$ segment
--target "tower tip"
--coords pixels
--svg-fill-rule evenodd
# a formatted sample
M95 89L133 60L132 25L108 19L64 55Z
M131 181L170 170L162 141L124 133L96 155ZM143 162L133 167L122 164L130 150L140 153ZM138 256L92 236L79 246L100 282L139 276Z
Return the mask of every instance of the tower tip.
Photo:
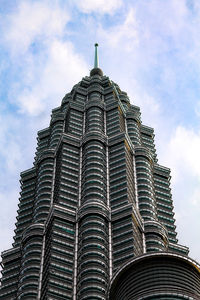
M98 45L99 47L98 43L96 43L94 44L95 48L95 52L94 63L94 68L91 70L90 75L92 76L96 74L101 75L99 76L103 76L103 72L102 71L99 67L99 63L98 52Z
M99 66L98 52L97 47L98 47L98 43L95 43L95 53L94 64L94 68L98 68Z

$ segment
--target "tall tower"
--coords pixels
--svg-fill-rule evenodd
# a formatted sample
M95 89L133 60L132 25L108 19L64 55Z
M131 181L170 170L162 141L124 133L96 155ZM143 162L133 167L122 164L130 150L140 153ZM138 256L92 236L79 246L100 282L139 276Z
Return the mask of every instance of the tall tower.
M158 163L154 141L154 133L153 129L141 123L139 107L131 104L127 95L119 86L104 75L98 64L97 44L95 44L95 61L89 77L84 77L63 99L61 105L53 110L49 127L38 132L38 144L33 168L27 170L21 173L21 191L13 247L2 253L2 274L1 299L55 299L92 300L103 299L127 300L134 299L200 299L200 272L199 265L188 257L188 248L178 244L170 185L170 170ZM169 277L173 278L171 283Z

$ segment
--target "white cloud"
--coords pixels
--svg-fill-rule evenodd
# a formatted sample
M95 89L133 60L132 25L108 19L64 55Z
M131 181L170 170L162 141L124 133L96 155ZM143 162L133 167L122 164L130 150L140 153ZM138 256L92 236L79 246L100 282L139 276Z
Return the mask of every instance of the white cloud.
M199 154L200 144L200 130L188 129L182 126L178 126L172 133L171 137L168 143L165 140L165 148L163 147L159 157L164 164L171 168L172 176L172 193L174 201L175 210L177 222L177 228L178 236L180 239L180 243L189 246L191 253L191 257L198 259L200 250L199 240L197 236L198 229L200 228L200 221L199 217L200 211L200 158Z
M11 185L12 183L12 188L3 190L0 190L1 215L0 224L0 237L1 241L0 248L0 252L8 249L12 247L11 246L13 241L13 232L15 228L16 216L16 212L18 208L17 205L17 200L19 196L18 190L16 187L16 182L12 180L12 181L5 177L3 178L8 179L7 184ZM13 186L15 183L15 187Z
M200 131L195 131L192 129L187 129L182 126L178 126L173 133L173 134L166 149L165 155L165 159L172 168L174 173L173 180L174 182L182 180L183 176L185 177L189 174L189 176L194 176L200 183L200 158L199 154L200 144Z
M70 19L69 13L65 9L61 9L58 5L50 5L49 1L39 2L21 1L17 9L14 14L9 15L6 19L6 23L7 29L5 32L4 38L10 47L14 55L26 52L30 46L37 42L44 43L48 40L53 38L62 36L66 24Z
M18 110L15 118L2 119L0 137L1 142L0 149L1 162L7 173L0 176L1 184L15 173L18 181L20 171L27 167L31 167L35 145L36 130L47 126L50 116L50 109L60 104L61 98L71 89L73 84L77 82L88 73L88 67L79 51L81 42L83 50L95 41L99 41L102 48L99 61L107 67L107 73L112 74L111 79L119 83L120 87L127 92L133 104L140 106L144 123L156 127L155 133L161 146L158 157L160 162L172 169L173 194L175 201L178 225L177 231L186 235L188 242L184 241L188 246L192 245L197 238L191 236L199 225L199 190L200 162L198 153L200 137L198 130L178 126L168 141L172 129L175 124L175 111L173 100L180 105L177 114L188 108L181 103L187 85L183 85L178 100L174 92L179 88L182 79L188 80L200 61L199 45L200 11L200 5L195 1L192 15L186 4L187 0L176 0L162 1L157 0L141 1L130 1L124 2L120 0L91 0L69 1L82 12L89 15L83 16L67 5L63 6L62 1L55 1L47 0L41 1L19 0L15 9L5 18L5 22L0 39L9 54L8 60L17 75L10 86L10 103L17 105ZM2 192L1 201L8 200L12 204L17 202L18 195ZM167 94L167 106L172 108L165 112L163 94ZM10 203L9 209L6 208L5 215L12 208ZM196 244L197 257L200 250ZM105 19L100 17L104 14L108 14ZM17 185L9 184L14 190ZM190 108L194 104L190 98ZM16 215L15 207L11 214ZM120 13L113 17L121 7ZM15 223L9 219L9 225ZM195 113L199 114L199 106ZM15 119L20 116L20 121ZM69 22L72 26L68 28ZM194 218L190 220L193 213ZM8 235L12 235L11 230Z
M200 209L200 179L199 177L198 187L196 187L192 193L191 197L191 201L194 206L198 206Z
M71 90L73 84L80 80L80 78L88 73L88 69L83 57L77 53L70 41L64 41L66 32L67 23L70 19L69 12L57 5L52 6L49 1L39 2L26 2L22 1L16 11L7 18L8 22L8 26L6 27L4 36L6 42L7 48L10 52L16 69L19 69L21 76L10 88L10 101L18 105L20 112L35 116L40 114L46 109L60 104L61 99L67 91ZM13 100L13 94L17 95Z
M101 39L102 39L108 44L108 48L115 49L115 51L117 47L119 47L118 49L121 53L120 49L127 50L129 53L134 48L138 46L139 40L139 35L138 24L136 19L135 10L134 8L131 8L128 12L124 19L123 23L118 24L105 29L101 26L99 26L99 31L98 33Z
M98 14L108 14L113 15L117 9L119 9L122 5L122 0L82 0L78 0L80 1L75 1L76 4L79 9L83 12L88 14L94 12Z
M154 97L146 92L145 89L140 86L139 85L137 81L132 78L129 79L124 82L124 85L123 90L128 91L128 95L130 99L130 102L135 105L140 107L141 115L141 120L143 124L147 125L152 127L159 132L160 131L161 115L161 109L159 101Z
M3 172L3 166L5 166L6 173L7 172L9 172L14 175L17 170L18 162L20 161L21 157L20 145L18 143L18 137L19 136L14 133L14 129L19 129L19 122L16 118L6 114L4 116L3 113L0 116L0 142L1 140L0 147L0 157L2 161L1 166Z
M162 77L163 85L167 85L169 80L174 91L181 79L178 73L182 67L188 68L184 71L190 72L192 71L190 63L194 62L199 65L199 49L200 43L199 39L200 13L200 7L197 7L193 13L188 7L186 0L181 1L177 0L161 1L151 0L149 1L129 3L121 16L124 21L109 24L109 26L105 27L99 23L98 39L107 44L107 47L114 57L118 55L118 60L121 61L121 55L127 51L129 62L133 69L148 70L153 73L156 67L158 76ZM171 91L169 86L168 91Z
M88 68L82 57L74 51L73 45L69 42L65 42L55 39L49 43L46 49L46 60L38 65L37 62L38 57L32 57L34 66L33 68L31 63L24 66L24 72L29 74L29 79L25 80L24 85L20 87L17 98L15 100L18 104L21 112L30 114L31 115L38 115L47 108L51 108L60 104L62 98L66 92L70 91L73 85L88 73Z

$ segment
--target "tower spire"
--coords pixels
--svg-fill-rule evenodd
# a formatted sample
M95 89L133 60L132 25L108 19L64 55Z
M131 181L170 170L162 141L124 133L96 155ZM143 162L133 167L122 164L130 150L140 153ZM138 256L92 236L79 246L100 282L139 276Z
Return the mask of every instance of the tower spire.
M94 68L99 68L99 64L98 51L98 43L95 43L94 47L95 45L95 53L94 64Z
M98 51L98 43L96 43L94 44L95 48L95 52L94 63L94 67L90 72L90 76L96 75L103 76L103 71L99 68L99 64Z

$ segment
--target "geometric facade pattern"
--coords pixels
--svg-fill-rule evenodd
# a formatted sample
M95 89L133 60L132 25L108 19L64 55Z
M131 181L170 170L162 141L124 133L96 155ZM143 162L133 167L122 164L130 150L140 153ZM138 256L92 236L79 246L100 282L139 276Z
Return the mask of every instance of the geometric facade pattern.
M122 91L118 85L105 76L96 63L95 68L75 86L63 99L60 107L53 109L49 127L38 132L38 143L33 167L21 173L21 189L13 247L2 253L2 274L1 299L71 299L76 300L92 299L143 299L138 291L139 298L128 298L122 293L120 298L114 295L112 284L120 289L118 278L119 271L129 264L133 264L134 259L144 255L155 257L154 253L168 253L172 256L187 258L188 248L178 244L170 185L170 170L158 163L154 141L154 130L142 124L139 107L132 105L126 93ZM162 299L177 299L170 296ZM193 263L198 271L198 265Z

